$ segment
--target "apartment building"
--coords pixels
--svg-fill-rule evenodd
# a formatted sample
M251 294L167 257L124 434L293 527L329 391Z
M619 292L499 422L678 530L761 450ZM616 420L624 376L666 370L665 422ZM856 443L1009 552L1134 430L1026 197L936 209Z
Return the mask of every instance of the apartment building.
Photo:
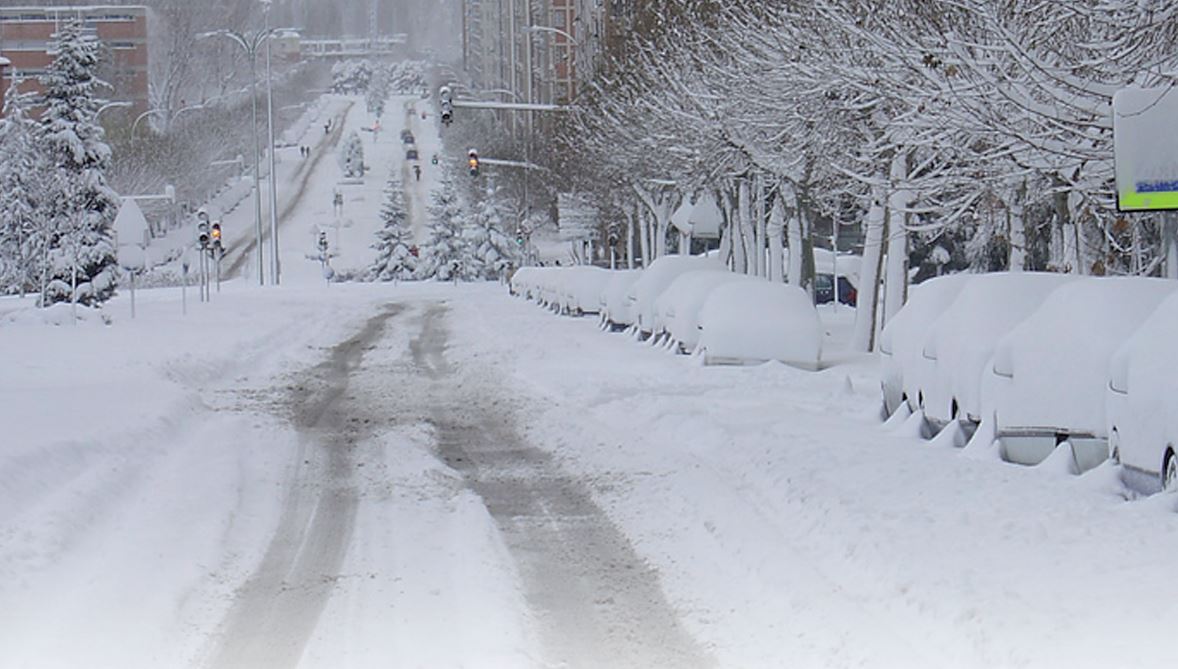
M102 94L111 100L131 102L134 109L141 112L149 109L148 86L148 9L144 6L98 6L44 7L37 6L0 8L0 58L9 61L8 67L0 67L0 94L16 79L30 90L40 90L38 78L44 74L54 58L55 37L60 26L69 20L80 19L87 30L98 39L102 53L101 78L114 88Z
M601 67L609 40L616 38L626 24L612 19L627 16L636 0L463 0L463 58L466 71L480 89L506 91L520 101L567 103L575 99L580 88Z

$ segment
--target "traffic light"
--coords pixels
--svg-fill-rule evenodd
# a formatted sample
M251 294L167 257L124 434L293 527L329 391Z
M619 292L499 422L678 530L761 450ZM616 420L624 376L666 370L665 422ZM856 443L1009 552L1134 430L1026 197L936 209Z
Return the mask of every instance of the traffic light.
M472 148L468 152L468 164L470 173L472 177L479 177L480 163L478 154L476 150Z
M198 228L198 243L201 249L207 249L210 241L209 220L208 214L203 208L197 212Z
M441 119L444 125L448 126L452 121L453 114L452 97L452 91L449 86L442 86L439 90L439 103Z
M222 233L221 224L218 222L212 224L210 233L211 237L212 246L215 251L219 252L223 249L222 242Z

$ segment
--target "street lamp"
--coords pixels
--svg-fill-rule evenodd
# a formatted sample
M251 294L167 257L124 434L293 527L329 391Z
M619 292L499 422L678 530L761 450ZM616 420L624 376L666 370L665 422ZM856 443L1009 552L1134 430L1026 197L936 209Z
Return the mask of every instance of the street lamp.
M530 25L523 28L524 32L530 33L539 32L543 32L555 34L565 37L568 41L567 47L569 55L569 59L567 76L569 91L569 98L572 98L573 79L576 63L576 50L578 42L575 36L561 29L549 26Z
M105 104L98 108L99 109L95 112L94 119L96 123L100 115L105 111L112 108L128 108L134 105L133 103L128 101L113 101Z
M258 124L256 59L257 53L263 42L267 41L268 31L253 31L246 33L225 29L198 34L198 39L206 39L212 37L225 37L245 50L250 62L251 88L253 149L255 217L255 228L257 252L257 264L259 285L264 285L264 269L260 191L260 162ZM272 184L271 191L275 190ZM272 182L274 176L271 172Z

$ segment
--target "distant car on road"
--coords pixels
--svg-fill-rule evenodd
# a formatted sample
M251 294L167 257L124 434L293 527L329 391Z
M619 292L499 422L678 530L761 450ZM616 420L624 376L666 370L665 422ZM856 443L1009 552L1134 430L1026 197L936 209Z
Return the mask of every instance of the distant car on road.
M415 138L413 134L410 130L406 129L401 131L401 139L404 144L411 144L415 143Z
M409 148L406 153L406 160L415 161L419 159L418 151L414 148Z

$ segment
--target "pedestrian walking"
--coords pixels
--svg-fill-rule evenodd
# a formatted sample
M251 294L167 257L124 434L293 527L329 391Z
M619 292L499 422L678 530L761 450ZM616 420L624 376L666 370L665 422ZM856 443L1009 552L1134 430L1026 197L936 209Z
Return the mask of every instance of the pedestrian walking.
M420 165L414 165L413 167L416 179L416 181L420 181L421 173L421 169Z

